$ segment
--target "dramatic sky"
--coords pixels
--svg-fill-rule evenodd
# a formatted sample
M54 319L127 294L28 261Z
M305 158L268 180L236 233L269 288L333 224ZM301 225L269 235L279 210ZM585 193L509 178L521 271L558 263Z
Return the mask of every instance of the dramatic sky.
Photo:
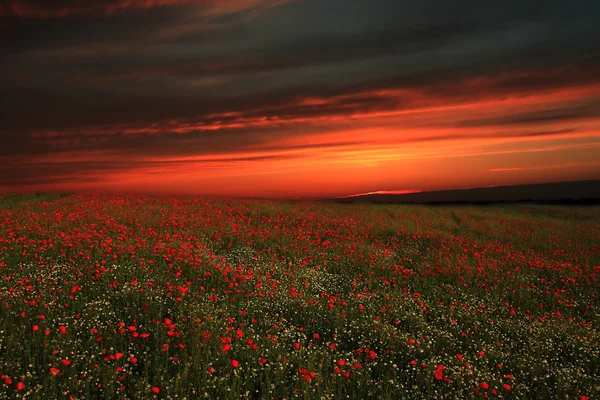
M445 189L600 178L600 2L585 0L521 0L517 1L435 0L0 0L0 190L73 191L130 191L280 197L342 196L365 192Z

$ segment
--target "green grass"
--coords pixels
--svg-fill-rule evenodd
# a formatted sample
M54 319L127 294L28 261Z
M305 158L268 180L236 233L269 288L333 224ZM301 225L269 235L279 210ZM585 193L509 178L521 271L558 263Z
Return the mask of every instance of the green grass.
M360 205L88 195L54 196L0 196L0 398L142 398L301 398L414 399L433 398L576 399L600 396L599 291L600 255L600 209L596 207L564 207L523 205L474 207L399 205Z

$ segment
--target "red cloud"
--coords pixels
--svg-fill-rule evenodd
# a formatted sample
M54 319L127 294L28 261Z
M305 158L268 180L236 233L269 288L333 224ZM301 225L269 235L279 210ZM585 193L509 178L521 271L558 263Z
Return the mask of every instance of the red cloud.
M217 2L210 0L110 0L106 1L92 0L87 1L67 0L58 0L54 2L35 0L8 0L8 4L0 5L0 17L14 17L30 19L52 19L74 17L105 17L138 10L162 7L169 7L191 5L201 5L206 6L212 10L234 11L256 6L273 5L281 3L281 1L271 0L225 0Z
M91 1L85 3L73 1L58 1L51 5L29 0L9 0L8 4L4 5L0 5L0 16L10 16L31 19L41 19L62 18L76 16L108 16L137 9L172 6L199 3L197 0L114 0L101 2Z

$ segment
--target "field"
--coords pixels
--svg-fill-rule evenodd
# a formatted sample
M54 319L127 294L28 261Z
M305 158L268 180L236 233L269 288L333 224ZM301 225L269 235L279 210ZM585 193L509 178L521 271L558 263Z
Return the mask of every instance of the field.
M37 399L166 398L345 399L460 399L483 398L522 399L600 399L600 208L521 205L478 207L439 207L408 205L351 205L133 196L76 195L57 197L4 195L0 201L0 397Z

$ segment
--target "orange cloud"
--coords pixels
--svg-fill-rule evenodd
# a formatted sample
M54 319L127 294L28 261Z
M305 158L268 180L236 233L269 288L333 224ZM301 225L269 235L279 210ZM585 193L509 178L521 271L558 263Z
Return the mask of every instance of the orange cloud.
M576 167L595 167L600 166L600 162L574 162L568 163L555 165L551 165L535 167L524 167L502 168L496 168L488 170L491 172L513 172L533 170L559 169L565 168Z
M600 175L600 165L595 161L600 143L600 120L597 116L599 83L581 84L516 92L495 92L506 80L500 76L497 80L476 79L453 83L451 94L445 96L439 86L377 88L332 95L290 97L279 102L225 104L221 111L211 111L194 118L175 118L144 122L83 126L75 129L39 131L29 135L31 145L42 146L47 154L24 161L17 158L2 160L0 186L62 190L123 190L284 197L339 197L354 193L381 192L385 187L398 191L418 191L458 187L469 187L589 178ZM479 86L480 96L469 96L460 91L474 81Z

